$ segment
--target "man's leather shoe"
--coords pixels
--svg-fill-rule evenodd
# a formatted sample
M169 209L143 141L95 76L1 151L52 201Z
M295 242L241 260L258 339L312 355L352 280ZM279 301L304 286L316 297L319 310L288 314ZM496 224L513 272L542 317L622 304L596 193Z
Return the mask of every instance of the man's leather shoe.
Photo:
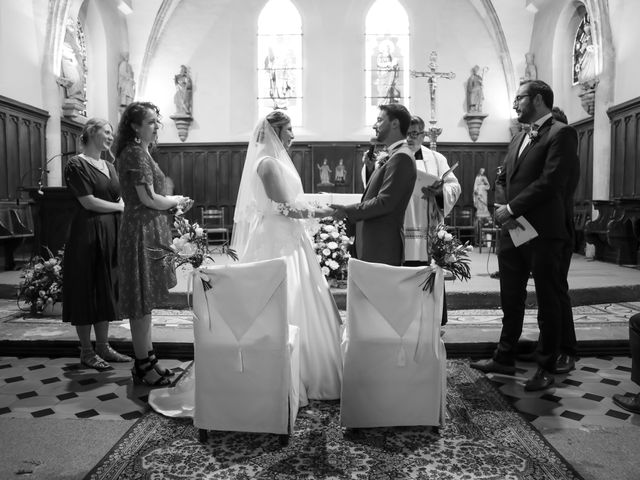
M624 409L633 413L640 414L640 393L632 396L628 396L620 394L614 394L612 399L615 404Z
M527 353L521 353L517 354L516 358L521 361L526 362L535 362L536 360L536 353L537 352L534 351Z
M486 373L497 373L502 374L511 375L515 374L516 370L515 366L503 364L498 362L493 359L488 359L470 363L471 368L479 370Z
M559 374L566 374L570 372L575 369L575 358L569 355L565 354L561 354L557 359L555 364L554 373Z
M539 367L533 377L526 382L524 388L527 391L535 391L544 390L550 387L554 384L554 377L549 372Z

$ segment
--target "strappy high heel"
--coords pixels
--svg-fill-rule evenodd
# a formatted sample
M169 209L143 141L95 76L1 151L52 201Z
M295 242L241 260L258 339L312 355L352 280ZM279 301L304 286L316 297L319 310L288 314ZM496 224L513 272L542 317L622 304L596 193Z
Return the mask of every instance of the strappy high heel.
M135 359L133 368L131 371L133 380L135 384L143 384L152 387L160 387L169 386L172 382L166 377L160 375L154 367L155 363L148 357L143 359Z
M150 350L148 353L149 357L148 357L157 373L164 377L172 377L176 373L167 368L165 368L159 365L157 357L154 350Z

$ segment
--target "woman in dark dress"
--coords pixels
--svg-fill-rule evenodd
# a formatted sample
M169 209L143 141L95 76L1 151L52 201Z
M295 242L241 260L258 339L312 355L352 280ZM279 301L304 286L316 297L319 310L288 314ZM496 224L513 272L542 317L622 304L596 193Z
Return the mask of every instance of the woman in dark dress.
M155 143L159 123L157 106L146 102L134 102L124 110L118 128L115 151L117 167L125 206L120 230L118 256L120 287L120 316L130 321L133 346L136 359L132 374L134 381L151 386L167 386L170 382L168 378L173 372L160 366L153 349L151 330L151 310L160 307L167 298L169 289L176 285L175 271L167 266L152 250L160 245L169 246L172 242L170 227L172 220L170 210L177 208L183 209L189 200L186 196L165 196L165 176L149 153L149 147Z
M65 169L66 184L77 199L77 206L65 247L64 257L63 320L75 326L81 345L80 364L99 370L108 370L112 368L108 362L131 362L131 357L116 352L108 343L109 322L118 319L117 300L118 295L117 256L118 233L121 213L124 209L117 172L112 164L100 158L101 152L108 151L113 141L113 131L111 125L105 120L93 118L86 123L81 136L83 153L70 159ZM92 324L95 332L96 345L95 352L90 340Z

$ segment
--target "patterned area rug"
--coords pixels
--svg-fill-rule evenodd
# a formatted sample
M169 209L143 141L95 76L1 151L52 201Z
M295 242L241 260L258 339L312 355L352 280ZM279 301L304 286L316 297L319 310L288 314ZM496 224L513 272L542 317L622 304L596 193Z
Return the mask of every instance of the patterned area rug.
M314 402L299 411L295 432L288 446L280 446L277 435L224 432L210 432L208 441L205 445L198 441L198 431L188 419L170 419L151 412L142 417L87 476L85 480L176 479L331 479L518 480L565 480L582 478L538 432L506 401L485 376L469 368L467 361L448 361L447 423L438 433L427 427L380 428L360 430L356 433L347 432L339 426L339 402Z

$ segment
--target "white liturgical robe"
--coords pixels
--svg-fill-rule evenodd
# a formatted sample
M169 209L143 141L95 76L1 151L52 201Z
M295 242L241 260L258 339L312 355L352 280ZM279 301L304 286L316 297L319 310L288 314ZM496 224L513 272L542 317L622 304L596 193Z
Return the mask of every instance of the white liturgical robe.
M404 226L405 240L405 261L428 261L428 239L429 231L434 231L438 224L443 222L445 217L451 210L457 201L461 193L461 188L457 178L453 172L448 173L444 179L443 188L443 209L439 207L435 200L427 200L422 198L424 194L422 189L431 185L440 178L450 168L444 155L421 146L422 159L416 159L417 177L413 192L405 214Z

